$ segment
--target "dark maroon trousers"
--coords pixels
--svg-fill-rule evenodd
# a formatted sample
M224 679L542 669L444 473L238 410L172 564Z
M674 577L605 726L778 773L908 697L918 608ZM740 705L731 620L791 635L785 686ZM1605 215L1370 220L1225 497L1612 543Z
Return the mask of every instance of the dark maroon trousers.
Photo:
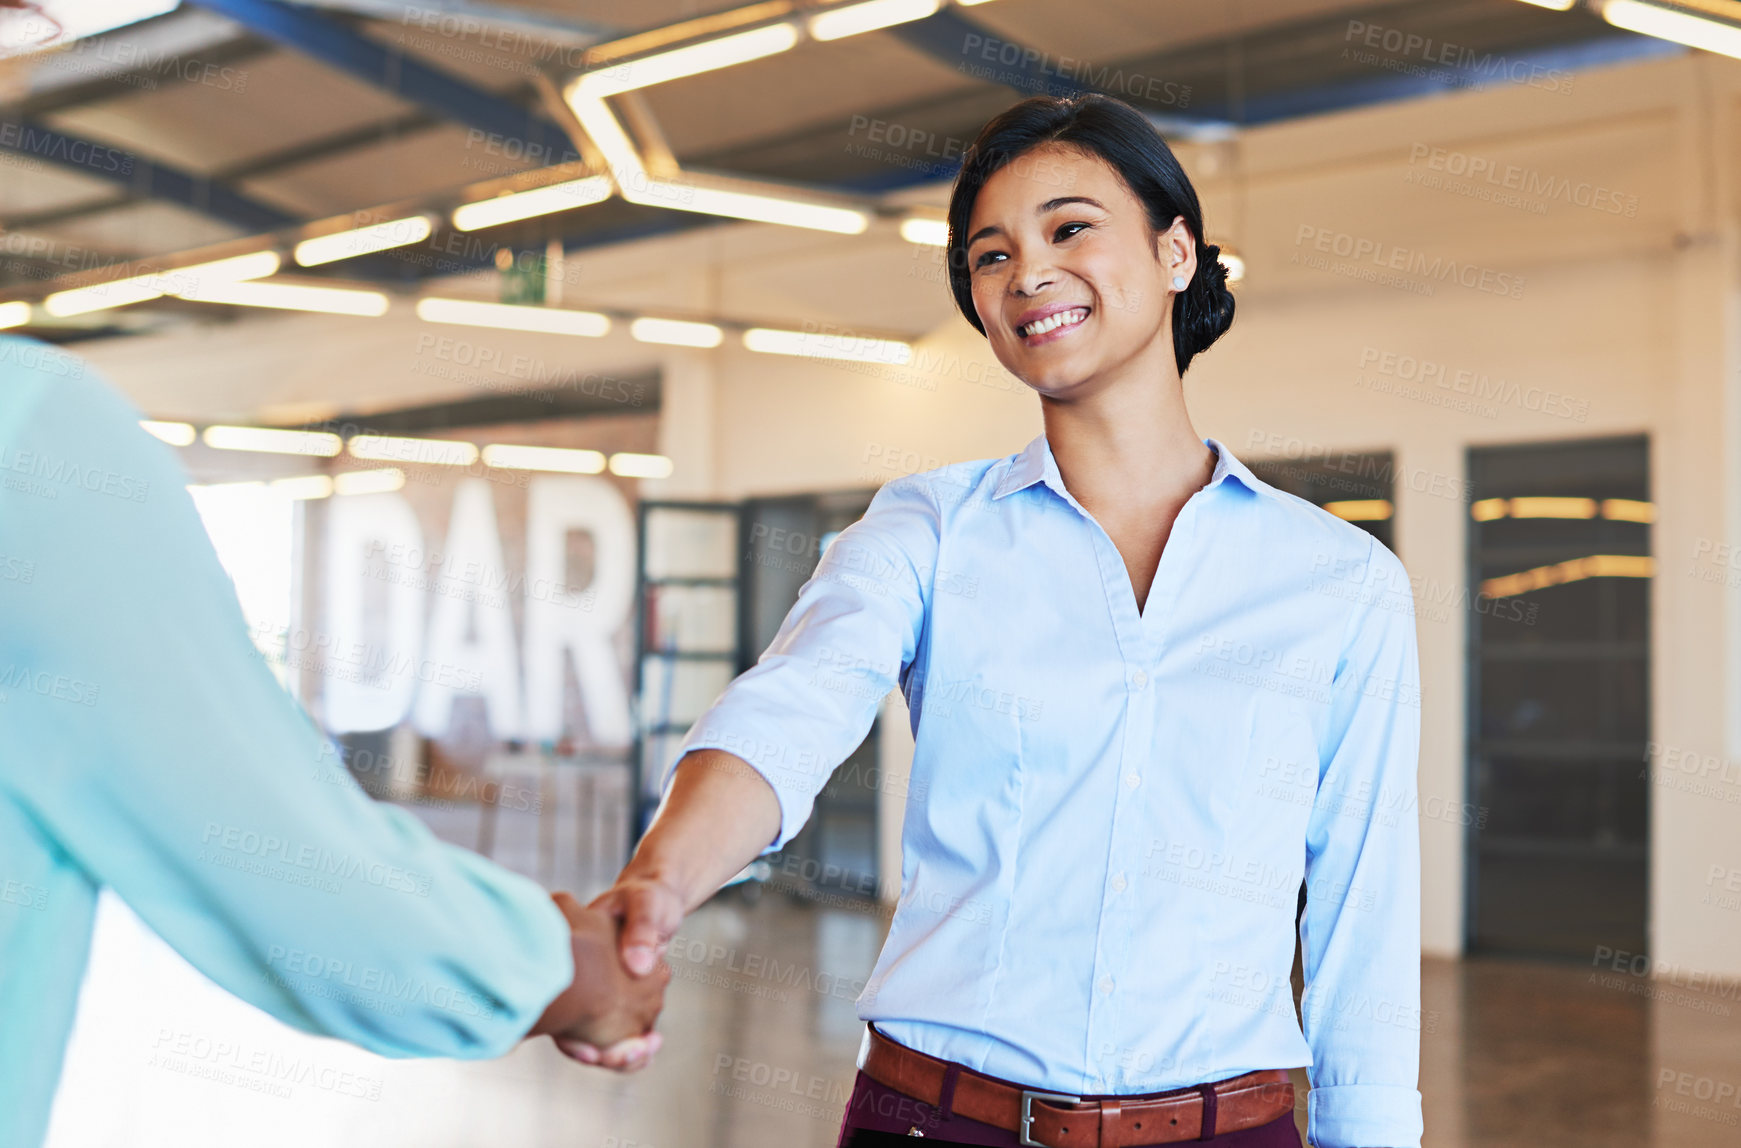
M914 1129L931 1145L1018 1147L1018 1133L947 1112L941 1105L931 1105L876 1082L860 1071L844 1115L837 1148L879 1148L912 1143ZM1207 1140L1194 1139L1176 1142L1174 1148L1209 1145L1219 1148L1303 1148L1292 1111L1267 1124L1240 1131L1219 1133ZM1022 1085L1001 1081L1019 1089ZM1089 1095L1083 1099L1102 1099Z

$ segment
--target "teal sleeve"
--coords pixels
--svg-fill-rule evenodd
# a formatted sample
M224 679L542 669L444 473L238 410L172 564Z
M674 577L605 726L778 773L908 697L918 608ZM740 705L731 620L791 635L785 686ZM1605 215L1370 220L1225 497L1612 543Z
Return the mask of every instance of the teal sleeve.
M12 426L0 432L0 537L10 558L34 564L31 593L0 602L0 781L25 815L98 884L110 886L162 938L217 984L291 1025L391 1056L490 1057L509 1051L573 976L566 920L537 884L434 837L416 817L371 801L351 780L329 744L256 653L232 587L202 527L174 452L138 427L139 413L98 379L8 368L0 373Z

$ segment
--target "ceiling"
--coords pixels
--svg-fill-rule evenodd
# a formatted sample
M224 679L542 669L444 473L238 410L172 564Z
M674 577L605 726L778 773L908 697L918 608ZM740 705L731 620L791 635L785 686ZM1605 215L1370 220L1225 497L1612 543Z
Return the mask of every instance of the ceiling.
M0 298L40 299L51 283L113 263L155 257L396 204L440 207L464 200L467 185L545 166L577 153L541 103L537 73L564 79L585 63L590 45L744 6L709 0L425 0L416 5L386 0L186 0L177 11L53 50L0 61ZM999 0L969 7L949 5L925 20L832 42L807 41L780 55L647 88L642 103L681 166L867 196L949 178L958 152L985 120L1025 94L1099 86L1131 101L1171 134L1214 131L1472 85L1492 63L1571 67L1678 48L1613 29L1585 9L1557 13L1512 0L1080 0L1067 6L1041 0ZM495 247L540 248L554 238L573 248L720 223L713 217L610 201L469 236L459 259L485 266ZM161 301L29 331L63 341L174 322L231 321L230 308ZM346 260L327 274L405 285L431 273L434 261L409 252ZM1416 38L1396 51L1360 46L1371 27Z

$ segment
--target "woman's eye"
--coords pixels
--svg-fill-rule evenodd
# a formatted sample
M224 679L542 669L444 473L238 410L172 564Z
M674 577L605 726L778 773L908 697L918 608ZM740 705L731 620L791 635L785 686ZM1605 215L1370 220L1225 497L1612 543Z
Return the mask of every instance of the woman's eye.
M1060 227L1056 233L1055 240L1061 241L1078 233L1075 229L1086 229L1092 225L1079 221L1065 224Z
M997 251L988 251L981 254L975 259L974 263L975 269L986 266L995 257L1001 257L1004 253Z

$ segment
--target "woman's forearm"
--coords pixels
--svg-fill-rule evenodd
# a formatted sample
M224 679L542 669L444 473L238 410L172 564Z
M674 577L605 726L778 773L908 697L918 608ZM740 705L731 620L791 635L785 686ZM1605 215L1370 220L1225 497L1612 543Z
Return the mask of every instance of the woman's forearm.
M680 893L685 914L697 907L773 842L781 828L781 810L772 786L750 765L735 754L712 748L692 750L680 761L664 803L619 880L639 878L661 881Z

